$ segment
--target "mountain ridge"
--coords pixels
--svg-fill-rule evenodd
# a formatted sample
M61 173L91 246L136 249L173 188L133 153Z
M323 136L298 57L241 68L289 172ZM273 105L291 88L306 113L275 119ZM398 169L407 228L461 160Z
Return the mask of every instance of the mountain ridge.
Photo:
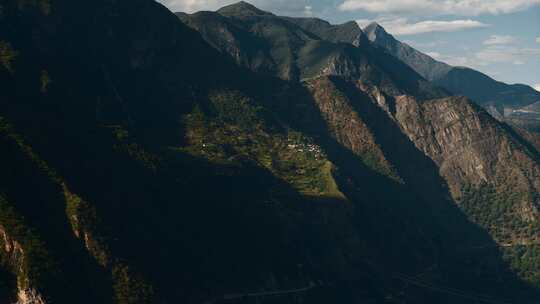
M371 47L361 29L351 23L340 25L331 25L318 19L282 17L273 15L247 16L239 12L229 15L228 19L221 20L221 14L205 12L204 16L200 13L188 15L179 14L181 20L191 27L199 31L207 42L233 58L242 66L265 73L271 73L283 79L296 81L313 78L322 75L339 75L352 78L361 77L386 84L380 87L393 92L415 92L412 94L423 94L425 98L445 95L446 92L430 84L406 65L390 56ZM242 49L241 44L257 45L255 52L248 48ZM376 68L372 69L367 67L369 61L377 61ZM397 82L407 84L397 88ZM242 33L234 33L233 28L238 30ZM341 35L330 35L336 31ZM330 41L325 39L331 37Z
M375 22L372 22L364 28L368 39L389 52L393 55L401 59L429 81L434 81L450 71L452 67L442 62L436 60L427 55L417 51L407 44L399 41L390 34L379 24Z
M253 15L258 16L263 16L265 15L270 16L274 15L272 13L261 10L249 3L244 1L239 1L239 2L225 6L216 11L218 13L227 16L249 16Z
M414 69L425 78L457 95L464 95L469 97L481 105L497 107L502 114L505 107L516 109L530 104L540 100L540 93L529 86L518 84L507 84L497 81L486 75L473 69L465 67L454 67L433 58L396 39L390 34L380 25L376 23L372 23L364 28L368 37L372 42L406 63Z

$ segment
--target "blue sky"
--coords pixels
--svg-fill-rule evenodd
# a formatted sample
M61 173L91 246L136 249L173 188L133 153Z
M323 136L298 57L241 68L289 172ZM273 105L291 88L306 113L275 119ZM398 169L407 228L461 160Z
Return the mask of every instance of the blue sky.
M300 16L315 16L337 24L355 19L362 25L374 21L378 22L397 38L441 61L454 65L471 67L485 73L498 80L510 83L525 83L540 89L540 0L246 0L262 9L267 10L279 15ZM225 5L237 2L237 0L158 0L173 11L195 12L201 10L215 10Z

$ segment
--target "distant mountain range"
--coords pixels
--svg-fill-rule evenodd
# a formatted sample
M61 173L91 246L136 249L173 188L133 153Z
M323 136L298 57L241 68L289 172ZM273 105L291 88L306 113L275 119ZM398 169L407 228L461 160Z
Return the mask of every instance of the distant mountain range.
M467 97L456 96L427 80L407 64L374 44L354 22L334 25L320 19L280 17L242 1L215 11L176 15L153 0L96 0L83 3L71 0L2 2L0 18L0 197L0 303L42 304L85 303L125 304L184 303L311 303L440 304L512 303L535 304L540 301L540 135L500 122Z
M395 39L391 34L387 33L383 27L376 23L371 23L363 29L369 40L386 51L407 64L426 79L446 89L454 94L467 96L479 104L485 106L494 106L502 115L505 108L512 109L518 109L540 101L540 93L528 85L516 84L510 85L497 81L482 73L472 69L464 67L454 67L442 62L438 61L406 44Z

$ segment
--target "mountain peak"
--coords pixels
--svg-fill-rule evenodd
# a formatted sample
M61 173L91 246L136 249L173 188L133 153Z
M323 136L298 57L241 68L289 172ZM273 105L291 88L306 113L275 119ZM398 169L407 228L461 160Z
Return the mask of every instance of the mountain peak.
M373 29L385 31L385 29L378 23L374 21L375 22L372 22L365 27L365 29Z
M253 16L274 15L259 9L253 5L245 1L241 1L236 3L220 8L217 12L222 15L229 16L235 16L239 17L246 16Z
M385 40L383 41L393 40L393 36L386 31L381 25L376 22L372 22L363 29L365 33L369 40L373 42L376 40L380 41Z
M377 32L384 33L388 34L384 28L383 26L376 22L372 22L363 28L366 33L371 32Z
M353 21L348 21L338 26L340 26L346 28L355 29L362 30L358 24L357 22Z

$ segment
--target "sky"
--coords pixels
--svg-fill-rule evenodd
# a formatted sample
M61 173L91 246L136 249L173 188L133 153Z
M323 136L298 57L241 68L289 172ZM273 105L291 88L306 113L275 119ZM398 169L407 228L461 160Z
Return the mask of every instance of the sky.
M467 66L485 73L495 79L508 83L522 83L530 85L540 91L540 0L246 0L261 9L280 15L303 17L318 17L337 24L353 20L364 26L373 21L377 22L398 39L439 60L455 66ZM175 12L180 11L191 13L202 10L214 10L239 0L157 0Z

